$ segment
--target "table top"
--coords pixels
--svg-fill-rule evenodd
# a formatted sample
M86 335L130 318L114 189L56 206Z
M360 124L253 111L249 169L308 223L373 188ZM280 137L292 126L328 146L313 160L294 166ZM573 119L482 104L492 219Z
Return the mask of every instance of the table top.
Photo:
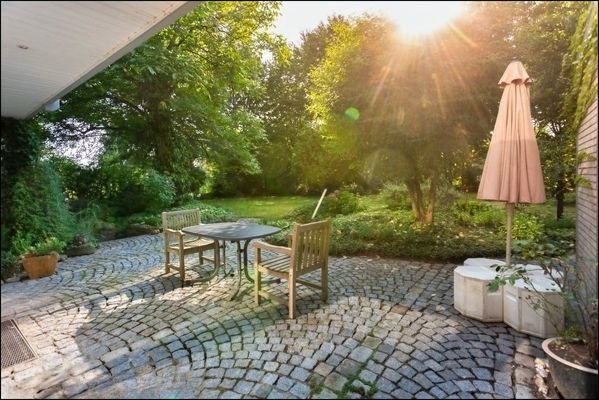
M259 238L271 235L281 231L281 228L273 226L248 223L233 222L229 223L221 223L201 224L183 228L182 232L190 234L218 240L227 240L231 241L248 240Z

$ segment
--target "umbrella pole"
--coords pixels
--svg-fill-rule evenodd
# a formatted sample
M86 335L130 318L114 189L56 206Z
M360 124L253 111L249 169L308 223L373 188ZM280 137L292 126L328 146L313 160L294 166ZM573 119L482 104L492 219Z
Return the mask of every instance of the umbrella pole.
M506 229L507 233L506 244L506 264L508 267L511 266L512 244L512 225L514 209L515 205L512 203L506 203L507 217L507 223Z

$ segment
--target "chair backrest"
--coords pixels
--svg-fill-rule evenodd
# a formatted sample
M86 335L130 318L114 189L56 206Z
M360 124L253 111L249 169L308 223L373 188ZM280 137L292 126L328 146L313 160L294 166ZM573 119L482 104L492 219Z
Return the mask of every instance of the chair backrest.
M181 230L182 228L194 225L200 225L200 213L199 209L191 209L189 210L185 210L165 212L162 213L162 219L163 229Z
M292 250L291 261L291 267L297 276L316 270L328 264L328 255L331 230L331 222L329 218L328 220L305 224L295 224L292 231L291 246Z

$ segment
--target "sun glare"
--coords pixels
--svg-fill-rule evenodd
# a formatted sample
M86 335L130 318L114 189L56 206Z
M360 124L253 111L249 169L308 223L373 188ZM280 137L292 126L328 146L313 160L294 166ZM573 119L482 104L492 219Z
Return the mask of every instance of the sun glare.
M465 7L464 2L440 1L428 1L424 2L412 1L390 2L386 4L388 8L385 12L385 16L395 23L400 31L404 34L411 37L416 37L430 34L444 26L464 11Z

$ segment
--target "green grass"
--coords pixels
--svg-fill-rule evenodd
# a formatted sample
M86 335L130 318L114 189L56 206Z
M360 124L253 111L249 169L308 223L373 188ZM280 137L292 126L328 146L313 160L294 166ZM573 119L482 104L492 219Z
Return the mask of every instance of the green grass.
M258 218L268 220L275 220L284 219L286 214L299 207L312 204L315 208L319 198L315 197L289 196L270 196L266 197L246 197L203 200L204 203L225 209L233 213L239 218Z

